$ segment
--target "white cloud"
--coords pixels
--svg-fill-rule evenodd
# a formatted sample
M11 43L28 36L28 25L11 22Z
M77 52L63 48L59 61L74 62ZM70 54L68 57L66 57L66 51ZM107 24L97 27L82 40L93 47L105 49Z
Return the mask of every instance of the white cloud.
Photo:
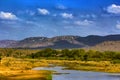
M120 14L120 5L113 4L109 6L108 5L107 10L109 13Z
M33 25L38 27L45 28L43 25L38 22L32 21L24 21L25 23L29 25Z
M72 19L73 18L73 14L69 13L61 13L61 16L64 18L68 18Z
M3 19L12 20L16 20L19 19L15 16L17 15L13 15L15 14L9 12L5 12L1 11L0 14L0 18Z
M90 21L86 19L82 21L75 21L74 24L80 26L89 26L94 24L94 22L92 21Z
M120 22L118 21L117 20L116 28L119 29L120 29Z
M80 15L81 18L96 18L98 16L94 14L83 14L85 15Z
M44 9L38 8L38 12L42 15L49 15L51 13L46 9Z
M58 5L57 8L60 9L64 10L68 8L63 5Z

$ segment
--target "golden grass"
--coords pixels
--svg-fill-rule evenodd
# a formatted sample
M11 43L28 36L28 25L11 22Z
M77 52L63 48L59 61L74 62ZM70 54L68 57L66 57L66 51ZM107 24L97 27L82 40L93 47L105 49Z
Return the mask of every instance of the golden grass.
M48 71L40 71L26 70L16 70L18 71L15 70L13 71L0 71L1 75L4 75L3 80L5 79L6 80L46 80L47 75L49 74ZM1 78L0 80L2 80Z
M38 71L30 70L34 67L40 66L38 67L43 66L48 66L48 64L43 61L28 59L23 59L25 60L20 59L10 58L3 58L0 65L0 80L47 80L47 77L52 73L48 71Z

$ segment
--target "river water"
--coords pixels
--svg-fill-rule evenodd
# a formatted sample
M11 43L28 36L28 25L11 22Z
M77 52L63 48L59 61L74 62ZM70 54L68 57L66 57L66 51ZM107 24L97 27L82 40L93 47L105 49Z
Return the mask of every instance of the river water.
M65 70L64 67L56 66L54 67L37 67L32 69L35 70L46 70L55 71L52 76L52 80L120 80L120 74L116 73L106 73L98 72L86 71L72 70Z

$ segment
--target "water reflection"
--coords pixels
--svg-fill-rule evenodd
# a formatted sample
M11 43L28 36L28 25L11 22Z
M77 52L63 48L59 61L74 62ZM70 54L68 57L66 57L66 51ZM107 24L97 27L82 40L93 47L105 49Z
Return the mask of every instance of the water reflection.
M53 80L120 80L120 74L106 73L98 72L84 71L70 70L64 70L65 67L62 67L56 66L54 67L41 67L33 68L33 70L49 70L54 71L53 74L54 72L53 76Z

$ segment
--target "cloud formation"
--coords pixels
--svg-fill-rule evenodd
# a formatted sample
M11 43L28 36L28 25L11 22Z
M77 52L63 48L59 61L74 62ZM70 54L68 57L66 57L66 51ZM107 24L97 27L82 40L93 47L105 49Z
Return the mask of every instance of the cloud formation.
M42 15L49 15L51 13L46 9L44 9L38 8L38 12Z
M110 13L116 14L120 14L120 5L113 4L107 7L107 11Z
M67 18L72 19L73 18L73 14L71 13L61 13L61 15L63 18Z
M118 21L117 20L116 28L119 29L120 29L120 22Z
M0 13L0 17L1 19L12 20L17 20L18 19L17 16L12 13L9 12L5 12L1 11Z
M97 18L97 15L93 14L83 14L85 15L80 15L81 18Z
M92 21L90 21L86 19L82 21L75 21L74 24L80 26L89 26L94 24L94 22Z

